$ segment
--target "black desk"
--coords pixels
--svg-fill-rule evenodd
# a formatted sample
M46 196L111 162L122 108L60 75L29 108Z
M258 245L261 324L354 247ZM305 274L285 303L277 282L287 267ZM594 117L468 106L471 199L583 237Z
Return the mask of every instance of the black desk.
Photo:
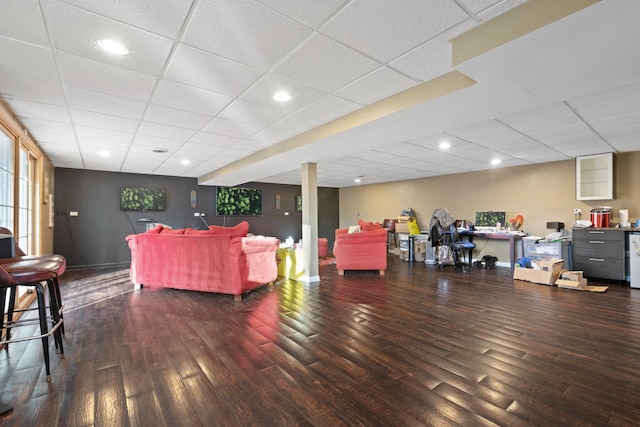
M468 237L469 241L472 242L474 237L482 238L490 240L508 240L509 242L510 264L511 272L512 274L515 266L515 262L517 258L517 252L516 241L520 241L521 249L522 253L524 253L524 248L522 238L524 237L523 235L507 233L482 233L472 232L474 233L462 234L459 235L463 236L464 235Z

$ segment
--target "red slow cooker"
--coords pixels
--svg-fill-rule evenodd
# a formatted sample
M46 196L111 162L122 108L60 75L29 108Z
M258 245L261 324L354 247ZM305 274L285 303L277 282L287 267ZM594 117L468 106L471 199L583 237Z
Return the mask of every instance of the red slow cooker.
M611 208L596 208L591 210L591 221L594 227L605 228L611 227L610 226L611 212Z

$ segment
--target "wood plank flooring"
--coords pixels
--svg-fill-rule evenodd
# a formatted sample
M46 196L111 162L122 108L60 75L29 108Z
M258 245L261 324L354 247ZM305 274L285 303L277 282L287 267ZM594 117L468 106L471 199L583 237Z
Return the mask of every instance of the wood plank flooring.
M175 290L145 288L140 291L118 291L91 301L78 297L106 284L86 271L67 271L61 284L66 306L65 360L52 353L52 382L45 382L40 341L27 341L0 352L0 401L14 405L14 411L0 418L2 426L373 426L487 426L640 425L640 291L612 283L605 294L568 290L511 280L508 269L439 272L435 266L404 262L391 255L385 277L371 272L349 272L339 277L334 265L320 266L321 283L308 285L281 280L270 293L266 287L251 292L238 304L230 296ZM122 286L122 274L112 285Z

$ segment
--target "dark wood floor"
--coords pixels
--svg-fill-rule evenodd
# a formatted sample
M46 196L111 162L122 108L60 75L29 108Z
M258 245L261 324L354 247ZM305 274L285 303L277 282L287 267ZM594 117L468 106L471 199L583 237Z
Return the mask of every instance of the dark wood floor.
M392 256L386 276L365 272L338 276L334 266L321 266L321 285L280 282L271 293L265 287L250 293L238 304L229 296L166 289L116 292L116 296L69 308L66 317L65 360L52 355L52 383L45 382L40 342L30 341L0 352L0 400L14 405L14 412L0 419L3 426L233 426L452 425L550 426L569 425L640 425L640 291L612 284L605 294L567 290L511 280L508 269L439 272L435 266L401 261ZM82 273L70 271L63 276L62 297L92 289L92 279L76 280Z

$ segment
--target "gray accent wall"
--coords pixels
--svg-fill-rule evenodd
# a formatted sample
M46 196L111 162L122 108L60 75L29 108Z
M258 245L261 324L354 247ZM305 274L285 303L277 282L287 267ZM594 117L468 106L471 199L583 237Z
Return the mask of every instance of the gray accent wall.
M130 263L130 254L125 237L130 234L145 232L146 224L138 219L145 218L177 228L205 229L207 225L193 213L205 213L205 221L212 225L234 225L244 220L249 221L251 233L276 237L283 240L290 236L298 241L302 234L302 213L295 210L295 197L302 194L300 186L262 183L249 183L241 186L263 189L263 217L225 217L215 215L215 186L197 186L197 178L188 178L60 168L55 168L54 213L54 252L66 256L68 266L93 266ZM165 188L168 208L164 211L150 212L126 211L120 210L119 200L121 187L142 187ZM333 245L335 229L339 226L339 189L322 187L318 189L319 226L318 235L329 239L330 249ZM197 208L190 208L190 190L197 190ZM280 194L280 209L276 209L276 194ZM77 212L77 216L72 216L71 212Z

